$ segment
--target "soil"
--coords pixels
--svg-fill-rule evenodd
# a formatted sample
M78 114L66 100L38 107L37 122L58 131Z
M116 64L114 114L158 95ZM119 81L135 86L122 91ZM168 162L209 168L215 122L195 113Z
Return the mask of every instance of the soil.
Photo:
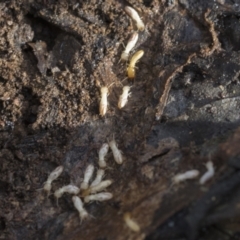
M186 0L129 0L105 1L88 0L84 1L50 0L10 0L0 2L0 107L1 111L0 122L0 239L46 239L51 240L120 239L200 239L204 240L217 239L225 240L240 239L240 212L239 208L240 192L240 145L240 2L230 0L202 1ZM69 183L80 186L86 167L91 163L98 169L98 152L102 144L114 138L125 159L122 165L115 164L111 151L107 156L108 167L104 179L113 179L113 184L106 190L114 194L110 201L89 203L84 205L90 216L87 220L80 222L79 215L73 205L71 195L64 194L57 205L53 195L48 196L42 188L50 173L59 165L64 165L64 172L52 185L52 192ZM134 51L142 49L145 53L136 65L136 78L132 80L126 78L127 63L121 62L120 57L126 43L136 27L124 10L124 6L131 6L137 10L146 26L144 31L139 33L139 39ZM172 180L175 175L197 168L202 176L206 171L205 163L210 160L214 163L215 175L203 187L197 179L191 180L175 185ZM103 85L109 87L107 114L103 117L99 115L100 89ZM122 109L116 108L123 85L131 85L131 93L127 105ZM131 218L141 227L139 232L132 231L124 221L124 213L130 213Z

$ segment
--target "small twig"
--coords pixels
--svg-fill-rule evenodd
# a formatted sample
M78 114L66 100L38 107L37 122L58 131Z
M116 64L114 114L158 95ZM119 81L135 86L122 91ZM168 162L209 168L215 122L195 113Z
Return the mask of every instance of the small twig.
M190 55L187 60L184 64L176 68L170 75L165 82L163 93L160 98L158 106L156 108L156 115L155 113L156 120L160 120L164 110L165 106L166 106L169 94L172 84L172 80L175 76L177 73L181 72L183 68L187 65L191 63L192 58L197 54L194 53ZM161 72L159 78L162 74L162 72Z

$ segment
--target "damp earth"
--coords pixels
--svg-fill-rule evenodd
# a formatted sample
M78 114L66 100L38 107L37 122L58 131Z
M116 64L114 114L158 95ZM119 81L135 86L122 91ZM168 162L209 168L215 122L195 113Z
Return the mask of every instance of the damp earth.
M238 1L226 0L207 1L181 0L115 0L88 0L84 1L50 0L10 0L0 2L0 111L0 239L93 240L159 239L222 240L240 239L240 44L240 5ZM98 152L101 146L114 138L123 155L123 164L117 164L110 150L106 157L107 167L104 178L114 181L106 190L114 196L109 201L85 203L84 207L91 217L81 222L72 202L72 195L64 194L57 202L53 194L47 195L42 188L50 173L61 164L65 170L52 184L52 193L64 185L72 184L80 187L87 165L93 164L96 172L98 168ZM127 6L135 8L145 25L144 31L139 32L139 39L131 55L138 50L143 50L145 55L135 64L136 79L128 79L126 75L127 63L120 61L123 50L136 26L123 9ZM194 169L199 171L201 177L207 170L205 164L211 160L215 169L215 175L204 185L199 184L199 177L175 185L173 179L175 175ZM99 115L100 88L108 86L108 109L104 116ZM123 86L130 86L130 94L127 104L121 110L117 107ZM136 232L127 226L124 216L129 216L139 227Z

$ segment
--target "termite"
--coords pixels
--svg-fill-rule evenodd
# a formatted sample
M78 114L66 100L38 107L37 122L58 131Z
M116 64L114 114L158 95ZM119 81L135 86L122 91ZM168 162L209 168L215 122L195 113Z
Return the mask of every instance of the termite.
M127 74L129 79L134 79L135 77L135 66L138 60L144 55L144 51L142 50L137 51L134 55L133 55L127 68Z
M112 184L113 181L111 180L106 180L99 183L100 184L91 187L83 191L84 192L80 195L83 197L87 196L87 195L99 192L105 189Z
M114 139L110 141L109 144L110 147L113 153L114 158L115 160L118 164L122 164L123 162L122 152L118 149L115 139Z
M107 98L109 92L108 89L111 85L115 83L114 81L113 83L112 83L108 86L104 86L100 88L101 96L100 102L99 105L99 113L101 117L102 115L102 117L106 114L107 110L108 103Z
M205 184L206 182L214 176L215 171L212 161L208 161L206 164L207 172L204 174L203 175L200 179L199 182L201 185Z
M100 192L101 191L105 189L112 184L113 181L111 180L107 180L103 181L96 185L89 188L89 192L92 193Z
M130 212L129 214L128 212L124 214L124 220L126 224L131 230L135 232L139 232L140 231L140 227L139 226L135 221L131 219L131 217Z
M126 104L128 100L128 98L130 95L130 93L129 92L131 87L129 86L124 86L122 92L122 93L119 98L118 104L118 108L120 109L124 107Z
M136 22L136 25L139 31L144 31L145 27L144 24L136 10L129 6L126 6L125 9L126 13Z
M58 204L58 200L61 196L62 197L63 194L66 193L77 195L80 191L81 190L77 187L73 185L69 185L71 184L64 186L55 191L54 195L57 200L57 204Z
M106 143L104 143L100 149L99 152L99 159L98 163L100 168L105 168L107 165L105 160L105 156L107 155L109 149L109 145Z
M93 174L94 170L94 166L91 164L89 165L88 166L85 171L84 176L83 183L82 181L81 186L80 188L83 189L87 189L89 186L89 182Z
M61 174L63 171L63 166L59 166L51 172L47 180L44 185L43 189L48 192L48 196L51 190L51 186L52 182L58 178Z
M111 199L113 197L112 193L106 192L102 192L104 193L100 193L91 195L84 197L84 202L87 203L91 201L105 201Z
M126 46L124 51L122 52L121 56L121 60L124 61L128 61L129 54L132 49L133 49L136 44L136 43L138 40L138 33L136 32L134 32L130 38Z
M99 112L101 116L104 116L105 115L107 111L107 107L108 103L107 101L108 91L108 87L104 86L105 87L101 87L100 92L101 90L101 98L99 108Z
M186 180L190 179L194 179L194 178L198 177L199 173L199 171L197 170L190 170L186 172L181 174L176 174L178 175L174 176L173 181L175 183L179 183Z
M97 185L101 182L104 175L104 173L105 171L101 169L100 168L97 172L97 174L95 180L91 183L90 187L96 186Z
M83 203L81 199L77 196L73 196L72 199L74 206L77 210L78 210L81 221L89 217L89 215L87 211L83 208Z

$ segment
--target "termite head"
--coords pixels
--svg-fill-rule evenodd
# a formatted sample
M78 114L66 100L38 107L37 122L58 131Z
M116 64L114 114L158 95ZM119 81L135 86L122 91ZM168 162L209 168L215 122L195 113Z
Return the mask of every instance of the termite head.
M98 163L100 168L106 168L107 164L106 165L106 161L99 161Z
M44 188L43 186L44 192L45 190L48 194L49 196L51 189L51 184L48 180L44 185Z
M60 198L63 194L64 193L64 189L62 188L59 189L54 192L54 196L56 199Z
M102 95L107 94L108 94L108 87L104 86L103 88L102 86L100 90Z
M138 22L137 23L137 27L139 31L144 31L145 27L143 21L142 20Z
M108 142L109 145L112 149L112 147L116 146L116 142L114 138L112 140Z
M80 216L80 223L82 223L82 221L89 218L90 217L87 211L85 210L81 212L83 213L79 214Z
M127 70L127 74L129 79L134 79L135 77L135 71L134 67L128 67Z
M209 161L205 164L207 169L213 169L213 162L211 161Z
M124 86L123 88L123 92L127 92L128 94L129 90L130 92L131 86Z
M123 51L121 55L121 60L124 61L128 61L129 53L128 53L124 51Z

